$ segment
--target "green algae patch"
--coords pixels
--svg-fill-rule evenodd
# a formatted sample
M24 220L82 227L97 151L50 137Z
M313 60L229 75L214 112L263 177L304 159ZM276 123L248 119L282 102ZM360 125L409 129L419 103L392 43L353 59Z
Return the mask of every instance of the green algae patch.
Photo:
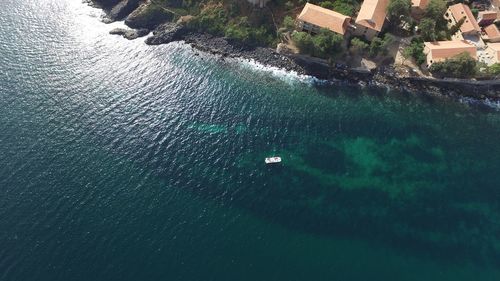
M393 198L401 196L412 196L420 190L431 188L444 188L440 185L436 185L436 180L447 168L444 151L440 147L430 146L412 134L408 138L398 139L393 138L383 142L365 137L347 138L341 138L328 142L324 142L320 147L321 151L306 148L295 152L288 152L290 160L284 163L289 169L305 173L313 177L323 186L337 186L346 190L359 189L372 189L381 191ZM311 158L310 153L316 154ZM317 163L318 158L321 163Z

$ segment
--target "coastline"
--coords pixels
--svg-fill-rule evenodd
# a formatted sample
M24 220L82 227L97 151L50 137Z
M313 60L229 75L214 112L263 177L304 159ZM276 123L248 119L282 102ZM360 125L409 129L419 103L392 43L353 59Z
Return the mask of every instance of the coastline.
M318 79L344 83L351 85L381 87L413 93L425 93L429 95L459 99L464 98L496 103L500 103L500 80L483 80L437 78L407 75L401 76L393 67L383 66L371 71L362 69L351 69L341 66L337 67L330 65L324 60L303 55L287 53L279 53L274 49L267 47L252 47L232 42L223 37L214 36L210 34L197 32L188 29L182 24L166 22L158 25L152 26L148 29L111 29L110 34L120 35L130 40L146 36L152 31L152 35L145 39L146 44L151 45L166 44L177 41L182 41L203 52L219 55L223 58L239 58L257 62L263 65L296 72L301 75L308 75ZM109 16L109 12L91 0L88 4L101 9ZM112 17L103 20L107 23L117 20Z
M491 80L441 79L422 77L400 77L393 68L381 67L372 72L354 69L340 69L332 67L322 60L301 55L281 54L270 48L257 47L249 48L228 42L225 38L217 37L207 34L190 32L172 41L184 41L197 50L230 58L240 58L255 61L266 66L274 67L295 72L299 74L312 76L318 79L344 83L352 85L382 87L414 93L423 92L435 96L457 98L465 98L493 102L500 102L500 80Z

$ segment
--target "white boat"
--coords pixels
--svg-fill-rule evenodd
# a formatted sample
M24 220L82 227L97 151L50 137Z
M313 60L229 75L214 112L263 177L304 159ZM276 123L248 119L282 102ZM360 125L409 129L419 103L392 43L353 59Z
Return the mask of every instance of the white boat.
M282 161L281 157L275 156L276 157L271 157L265 158L265 163L268 164L280 163Z

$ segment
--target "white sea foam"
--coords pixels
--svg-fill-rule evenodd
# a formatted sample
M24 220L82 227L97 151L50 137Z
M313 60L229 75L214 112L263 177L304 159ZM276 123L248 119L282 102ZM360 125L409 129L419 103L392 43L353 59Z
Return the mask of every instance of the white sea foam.
M476 99L469 97L462 97L458 100L462 103L470 105L485 105L490 108L500 111L500 101L498 101L492 100L487 98L483 100Z
M289 71L285 69L273 66L265 65L252 59L238 58L234 60L241 66L252 71L256 71L270 74L288 83L294 83L298 82L307 84L312 85L323 85L332 84L332 81L319 79L313 76L301 74L295 71Z

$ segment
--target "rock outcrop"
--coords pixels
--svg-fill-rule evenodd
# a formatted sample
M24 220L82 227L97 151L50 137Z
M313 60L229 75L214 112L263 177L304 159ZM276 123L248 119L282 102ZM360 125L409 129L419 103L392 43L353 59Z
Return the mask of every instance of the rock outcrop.
M142 0L122 0L116 4L108 11L108 15L110 19L114 21L123 19L126 17L136 9L137 9L142 2L145 2Z
M165 23L160 25L153 31L153 35L146 39L146 44L150 45L154 45L165 44L175 41L181 40L183 35L186 34L187 30L183 24L171 23Z
M93 3L98 6L103 8L104 9L110 9L121 1L122 0L91 0L92 2Z
M152 30L159 25L167 21L169 21L173 18L173 14L160 7L156 5L151 2L147 1L141 5L127 16L125 20L126 25L132 28L144 28Z
M109 32L110 34L119 35L120 35L129 40L132 40L141 37L145 36L150 33L148 29L129 29L119 28L115 28Z

